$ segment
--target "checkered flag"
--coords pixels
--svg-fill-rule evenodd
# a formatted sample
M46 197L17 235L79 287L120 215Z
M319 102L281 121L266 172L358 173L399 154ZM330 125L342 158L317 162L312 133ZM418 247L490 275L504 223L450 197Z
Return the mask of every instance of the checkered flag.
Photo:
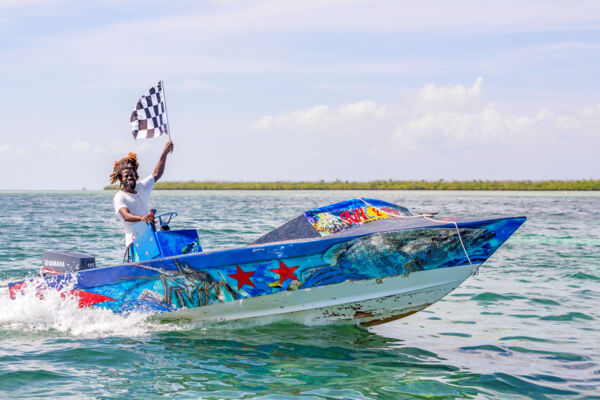
M141 138L151 138L163 135L168 134L168 124L166 116L166 107L162 81L159 81L157 85L153 87L139 99L131 115L132 132L134 139Z

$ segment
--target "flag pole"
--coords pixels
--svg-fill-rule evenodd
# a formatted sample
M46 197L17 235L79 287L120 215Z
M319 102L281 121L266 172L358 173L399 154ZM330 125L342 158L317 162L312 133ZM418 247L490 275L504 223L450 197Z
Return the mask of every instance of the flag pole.
M169 140L169 141L173 141L171 139L170 130L170 126L168 118L167 105L166 92L163 80L160 81L160 82L163 94L165 110L165 113L167 125L167 129Z

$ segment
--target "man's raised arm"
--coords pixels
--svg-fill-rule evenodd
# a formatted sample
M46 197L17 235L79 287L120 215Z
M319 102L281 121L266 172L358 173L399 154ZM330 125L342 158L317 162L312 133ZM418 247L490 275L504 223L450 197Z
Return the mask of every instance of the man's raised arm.
M168 153L173 152L174 145L172 141L168 141L165 146L157 164L152 175L155 182L159 180L162 176L164 171L167 157Z

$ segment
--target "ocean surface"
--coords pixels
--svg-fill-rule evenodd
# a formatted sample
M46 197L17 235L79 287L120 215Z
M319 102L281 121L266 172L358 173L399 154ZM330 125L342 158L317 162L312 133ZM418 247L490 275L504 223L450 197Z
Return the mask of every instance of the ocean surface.
M10 301L6 284L38 273L43 250L78 250L96 256L97 265L113 265L122 259L124 244L122 229L112 209L112 192L0 192L0 398L145 399L168 397L180 398L251 399L600 399L600 193L458 192L187 192L154 192L150 204L161 212L176 211L180 214L171 224L172 228L197 227L204 249L222 249L247 243L308 209L355 197L378 198L407 206L414 212L439 212L439 216L527 215L528 220L475 275L441 301L412 316L372 328L316 326L281 323L258 325L251 322L209 325L155 323L141 315L118 316L101 309L78 309L72 300L50 295L41 300L33 296Z

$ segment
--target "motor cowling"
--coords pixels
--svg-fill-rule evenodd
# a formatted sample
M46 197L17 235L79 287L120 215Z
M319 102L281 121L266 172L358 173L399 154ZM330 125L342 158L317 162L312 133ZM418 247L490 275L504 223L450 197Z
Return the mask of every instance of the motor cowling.
M43 254L41 274L43 275L52 275L69 272L76 272L84 269L95 268L95 257L84 253L72 251L45 251Z

